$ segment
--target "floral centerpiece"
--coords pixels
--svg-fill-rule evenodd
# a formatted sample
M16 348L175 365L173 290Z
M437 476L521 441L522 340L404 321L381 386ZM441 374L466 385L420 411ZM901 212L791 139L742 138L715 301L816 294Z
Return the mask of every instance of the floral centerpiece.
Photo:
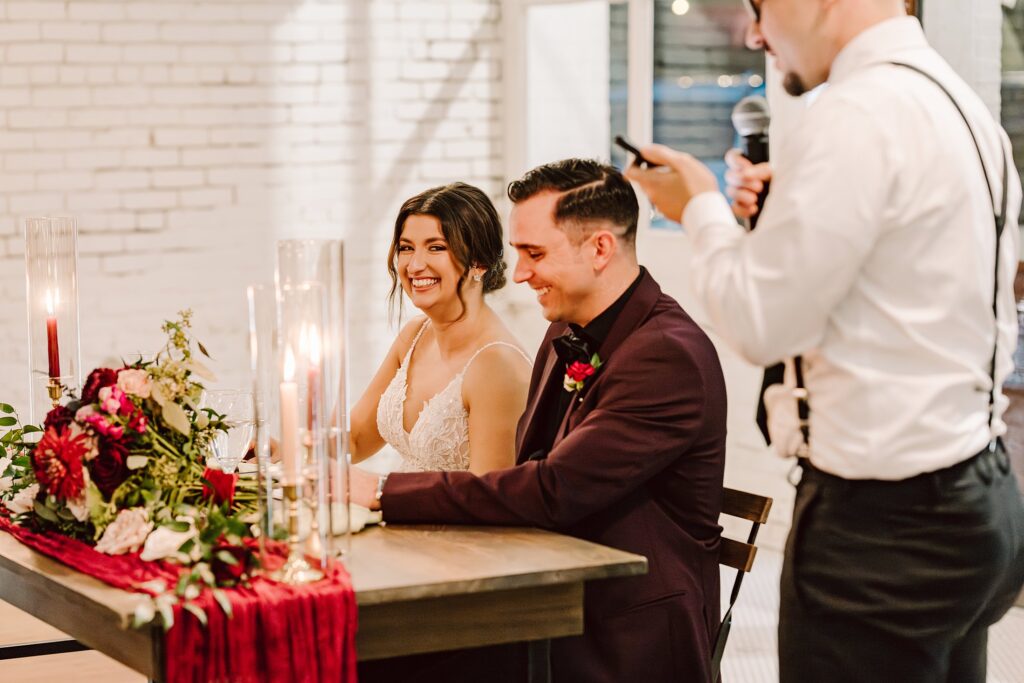
M177 584L156 597L156 609L169 629L170 605L178 601L205 622L200 610L187 602L209 587L225 612L231 609L219 588L247 581L256 566L258 556L251 529L257 518L256 484L206 465L207 454L218 431L227 431L226 416L200 406L204 388L200 380L213 380L212 374L194 353L193 344L203 356L209 357L204 347L191 336L191 311L182 311L177 319L163 324L169 341L153 360L128 363L118 368L97 368L90 373L79 396L51 409L41 426L21 424L13 407L0 403L0 427L9 428L0 438L0 513L36 532L54 532L93 544L96 551L108 554L138 553L142 560L171 562L186 568ZM141 624L153 618L153 611L136 615Z

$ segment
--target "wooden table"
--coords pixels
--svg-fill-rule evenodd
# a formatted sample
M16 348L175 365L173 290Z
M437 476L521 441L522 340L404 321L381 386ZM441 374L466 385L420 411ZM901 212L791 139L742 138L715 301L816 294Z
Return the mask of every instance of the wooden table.
M358 657L367 660L411 654L520 641L539 641L583 632L583 583L588 580L644 574L648 565L645 558L562 535L534 529L489 527L391 526L369 529L353 537L349 565L359 607ZM148 598L113 588L27 548L7 534L0 532L0 598L152 679L160 680L164 668L160 628L131 629L128 624L137 605Z

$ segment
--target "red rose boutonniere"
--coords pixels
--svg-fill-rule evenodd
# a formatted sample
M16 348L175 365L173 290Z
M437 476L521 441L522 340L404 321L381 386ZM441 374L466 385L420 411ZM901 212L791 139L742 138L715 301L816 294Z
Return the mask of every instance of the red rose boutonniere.
M601 367L602 361L596 352L590 358L589 362L579 361L575 361L568 365L566 371L563 382L564 389L569 392L580 392L584 387L586 380L590 377L595 374L596 370Z

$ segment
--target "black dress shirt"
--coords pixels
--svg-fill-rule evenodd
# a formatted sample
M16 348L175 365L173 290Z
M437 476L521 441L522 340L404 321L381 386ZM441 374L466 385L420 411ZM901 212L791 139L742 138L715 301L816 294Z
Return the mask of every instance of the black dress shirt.
M546 451L550 450L569 405L576 394L565 390L563 385L566 367L575 360L585 360L589 363L589 356L584 359L582 355L578 358L559 358L549 378L548 383L542 390L545 396L543 431L546 450L532 454L529 459L536 459L546 457ZM600 357L600 348L618 317L627 304L646 271L641 265L640 273L625 292L612 304L584 327L571 322L566 336L573 335L584 343L590 354L597 353ZM558 339L552 341L558 352Z

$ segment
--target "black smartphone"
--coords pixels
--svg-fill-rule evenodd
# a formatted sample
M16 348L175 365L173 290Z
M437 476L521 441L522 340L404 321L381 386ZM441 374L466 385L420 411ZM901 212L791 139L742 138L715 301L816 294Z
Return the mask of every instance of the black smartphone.
M652 168L659 166L659 164L653 163L645 159L638 149L621 135L617 135L614 139L614 143L621 148L634 156L634 161L632 162L638 166Z

